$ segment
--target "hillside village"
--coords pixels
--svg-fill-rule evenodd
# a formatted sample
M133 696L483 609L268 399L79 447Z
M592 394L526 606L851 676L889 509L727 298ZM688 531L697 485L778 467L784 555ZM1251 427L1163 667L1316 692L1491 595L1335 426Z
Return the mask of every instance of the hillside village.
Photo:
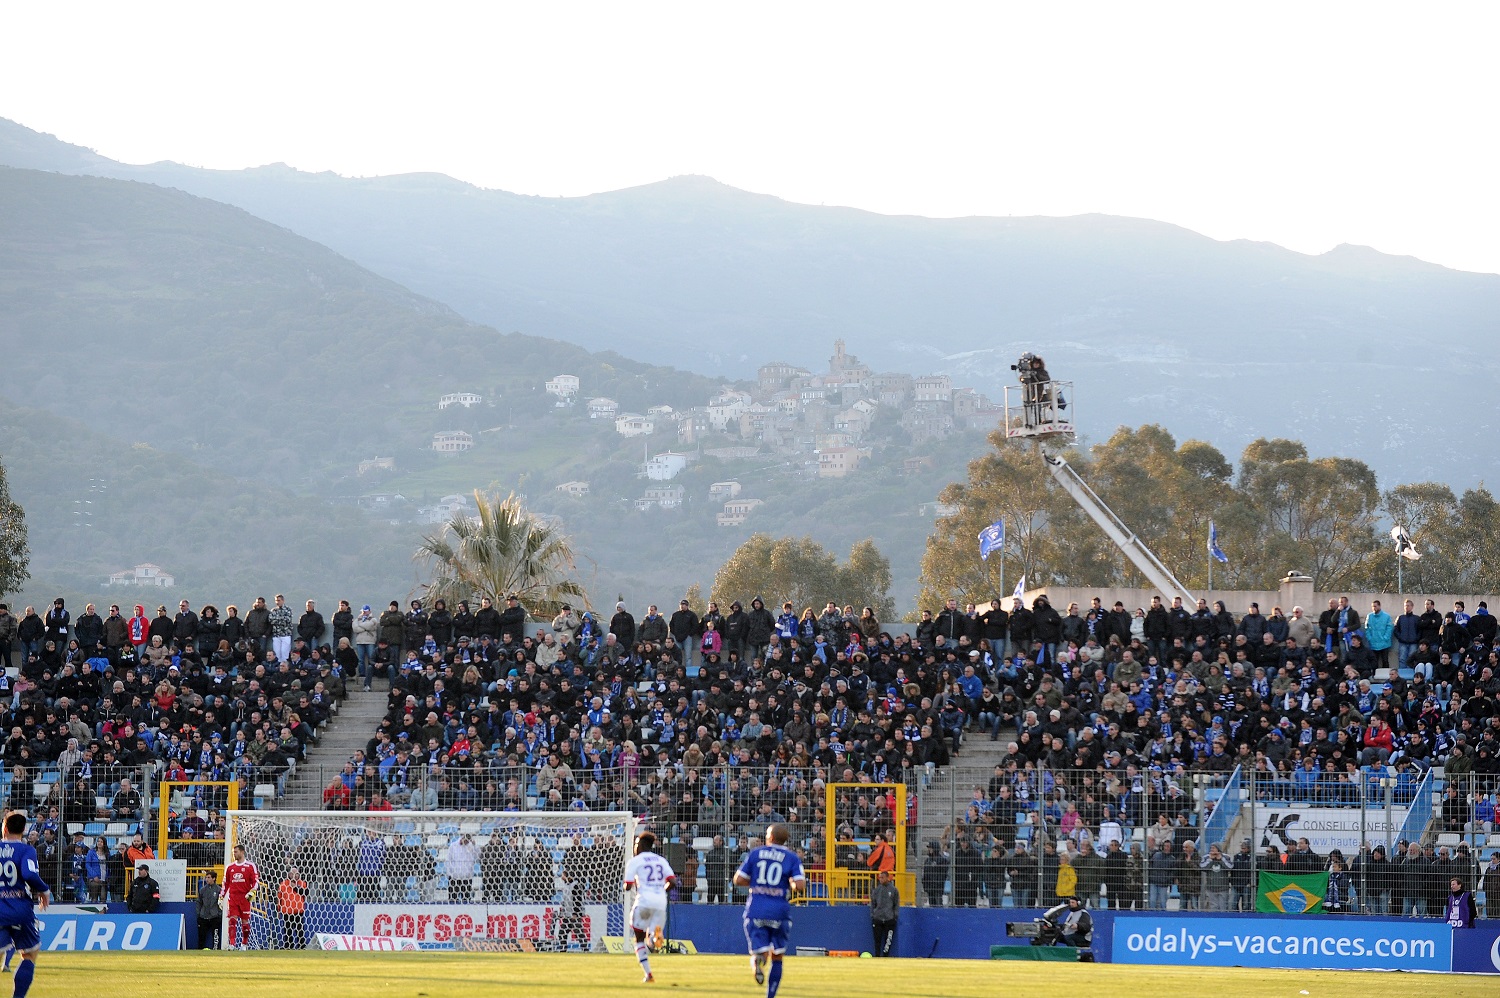
M700 459L711 458L721 463L772 462L782 473L806 480L841 479L857 474L880 446L901 445L901 471L921 475L932 463L923 457L923 446L965 430L986 430L999 423L1004 408L970 387L954 387L949 376L874 372L838 339L824 371L818 372L779 360L761 365L754 385L723 385L700 405L676 408L661 402L640 412L624 410L614 398L589 394L586 381L573 373L559 373L542 382L537 402L560 417L578 421L617 441L608 450L618 453L637 445L635 475L647 483L628 502L637 510L680 510L688 500L686 488L675 480ZM429 452L447 459L473 450L490 429L458 429L470 411L496 410L496 399L471 391L452 391L438 397L439 427L430 435ZM468 496L451 494L418 502L396 493L366 493L346 500L392 519L425 524L440 523L473 505ZM743 494L746 486L735 477L708 483L707 499L717 507L713 520L720 527L740 527L765 499ZM549 491L580 500L596 492L599 483L576 469L574 477L548 483ZM395 460L377 456L359 463L359 478L395 472ZM918 507L919 515L930 517L937 511Z
M761 365L754 390L727 388L701 405L679 412L666 405L653 406L644 413L621 412L613 399L598 396L584 400L589 419L612 420L616 432L623 437L649 436L674 440L676 446L694 447L717 435L740 440L742 446L709 448L705 452L728 458L759 454L816 455L816 475L834 479L854 473L870 453L865 441L880 416L893 413L913 444L944 437L956 430L998 422L1001 408L972 388L954 387L949 376L877 373L846 350L845 340L838 339L826 371L818 373L781 361ZM576 404L581 387L576 376L560 375L547 382L546 390L557 397L559 406ZM664 481L676 476L676 465L647 463L646 477Z

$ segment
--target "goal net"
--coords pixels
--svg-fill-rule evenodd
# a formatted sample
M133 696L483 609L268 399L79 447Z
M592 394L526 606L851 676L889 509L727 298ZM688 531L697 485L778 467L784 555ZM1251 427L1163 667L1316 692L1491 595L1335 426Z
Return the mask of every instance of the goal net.
M260 877L251 901L251 946L270 949L335 948L381 946L444 948L471 945L459 940L487 940L497 947L601 950L604 937L624 934L623 871L635 832L635 818L626 812L294 812L241 810L228 812L226 862L232 861L233 846L244 846ZM222 942L229 941L227 901Z

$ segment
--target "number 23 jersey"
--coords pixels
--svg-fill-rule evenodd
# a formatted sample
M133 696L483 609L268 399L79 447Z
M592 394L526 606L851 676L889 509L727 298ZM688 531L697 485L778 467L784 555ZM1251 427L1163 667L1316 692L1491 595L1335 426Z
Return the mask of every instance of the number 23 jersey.
M637 902L643 905L653 907L665 907L667 903L667 887L669 879L675 876L670 864L659 854L646 852L633 856L627 865L624 878L627 885L633 884L637 891Z

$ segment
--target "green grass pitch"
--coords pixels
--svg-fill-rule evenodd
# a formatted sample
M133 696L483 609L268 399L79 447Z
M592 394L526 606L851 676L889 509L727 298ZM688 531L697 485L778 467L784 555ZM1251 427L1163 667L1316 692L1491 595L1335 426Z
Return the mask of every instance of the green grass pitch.
M30 996L55 998L116 993L244 998L462 998L492 995L574 998L653 993L754 998L765 993L751 977L747 958L720 956L660 956L651 960L657 983L645 986L633 956L526 954L392 953L180 953L43 953ZM889 960L788 957L780 994L792 998L871 998L888 995L915 998L975 998L1006 994L1037 998L1151 998L1181 994L1228 998L1331 998L1395 992L1406 998L1500 995L1500 982L1469 976L1187 968L953 960Z

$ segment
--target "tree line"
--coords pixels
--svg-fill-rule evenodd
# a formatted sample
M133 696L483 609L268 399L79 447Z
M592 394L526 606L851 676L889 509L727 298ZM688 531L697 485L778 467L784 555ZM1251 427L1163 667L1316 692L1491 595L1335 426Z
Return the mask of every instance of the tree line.
M1310 457L1304 443L1287 439L1257 439L1244 448L1236 468L1215 446L1195 439L1179 443L1162 427L1151 423L1134 429L1123 426L1102 444L1063 452L1078 473L1187 586L1206 589L1210 567L1206 544L1212 520L1229 563L1213 565L1214 586L1229 589L1275 589L1287 571L1305 572L1319 590L1394 591L1397 584L1396 553L1389 531L1394 523L1404 526L1422 557L1405 563L1403 582L1408 592L1494 592L1500 582L1500 505L1482 484L1458 494L1441 482L1401 484L1382 492L1375 473L1364 461L1343 457ZM922 559L921 605L938 606L950 594L980 601L1000 594L1001 556L979 559L977 533L998 519L1006 523L1005 570L1009 584L1025 573L1028 588L1046 584L1144 588L1146 581L1050 477L1033 444L990 435L991 451L970 463L966 481L946 486L939 499L957 510L938 521Z

